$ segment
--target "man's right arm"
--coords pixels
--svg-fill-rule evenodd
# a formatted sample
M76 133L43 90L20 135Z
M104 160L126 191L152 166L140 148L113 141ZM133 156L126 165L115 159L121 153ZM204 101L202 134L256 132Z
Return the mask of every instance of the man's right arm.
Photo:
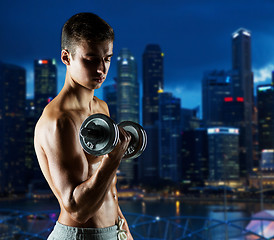
M117 147L108 155L103 156L101 164L90 178L88 178L87 160L79 143L79 134L73 121L69 116L64 115L55 120L46 121L42 121L36 129L35 134L35 148L42 147L47 160L47 171L54 191L62 202L62 204L73 220L80 223L84 223L91 218L104 202L104 198L110 187L118 169L122 157L131 138L124 133L120 134L122 138L119 142Z

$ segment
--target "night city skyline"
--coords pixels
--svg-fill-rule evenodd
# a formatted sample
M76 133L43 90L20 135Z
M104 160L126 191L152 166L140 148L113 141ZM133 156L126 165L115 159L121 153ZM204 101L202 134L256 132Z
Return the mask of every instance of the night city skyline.
M2 143L0 147L0 239L47 239L60 213L59 205L42 172L34 148L34 129L43 109L57 95L62 88L65 80L66 67L60 60L61 27L73 15L80 12L92 12L104 19L113 27L115 33L114 54L107 79L101 87L94 94L108 104L110 116L117 124L128 120L141 123L148 137L141 142L146 148L138 158L122 159L117 172L117 194L121 208L126 217L134 239L192 239L254 239L261 238L274 239L274 56L274 0L268 0L180 0L142 0L138 1L80 0L76 2L71 0L25 1L0 1L0 43L2 47L0 55L0 139ZM58 170L58 161L55 155L46 161ZM94 201L94 195L89 200ZM66 144L64 152L68 149Z
M33 67L35 59L48 59L53 58L57 59L58 91L63 86L65 67L60 61L60 34L63 23L73 14L83 11L90 11L96 13L108 22L114 28L116 35L114 46L114 56L108 77L104 86L113 83L113 78L117 76L116 69L118 53L124 47L128 48L136 59L138 72L138 77L140 84L142 79L142 55L147 44L152 43L159 44L164 54L164 90L168 92L172 91L175 96L181 98L182 107L193 108L199 105L201 108L201 82L205 71L216 70L231 70L231 45L232 33L242 27L251 31L252 37L252 69L254 73L254 81L261 84L270 83L271 73L274 69L274 46L272 42L274 35L273 23L274 19L273 15L274 3L268 0L260 1L212 1L205 3L201 1L190 2L186 1L179 3L175 1L150 1L126 2L118 1L113 7L111 1L92 2L83 0L76 3L61 1L51 3L30 1L23 4L17 0L12 4L4 1L0 3L1 35L0 43L4 47L1 53L0 60L9 63L24 67L27 71L27 92L28 98L33 97ZM102 97L102 89L96 92L98 97Z

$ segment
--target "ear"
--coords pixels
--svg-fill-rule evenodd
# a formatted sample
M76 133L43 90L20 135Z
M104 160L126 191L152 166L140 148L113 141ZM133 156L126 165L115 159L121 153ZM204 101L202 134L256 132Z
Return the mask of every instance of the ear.
M61 60L64 64L68 66L69 64L70 66L70 55L68 51L64 49L63 49L61 53Z

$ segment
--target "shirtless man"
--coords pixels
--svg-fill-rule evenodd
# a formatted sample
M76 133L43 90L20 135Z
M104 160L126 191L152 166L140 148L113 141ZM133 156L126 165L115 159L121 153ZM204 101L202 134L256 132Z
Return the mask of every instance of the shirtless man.
M62 45L61 60L66 66L66 77L64 86L58 96L47 105L36 125L34 139L35 149L41 169L48 183L59 202L61 211L53 231L48 239L60 240L77 239L105 239L109 240L124 239L133 240L127 224L118 204L116 185L116 173L123 155L126 150L130 140L129 134L119 127L120 139L118 144L111 153L98 157L87 154L82 148L79 139L79 132L82 122L89 116L96 113L102 113L109 116L107 104L103 101L94 96L94 90L100 88L106 77L110 66L110 61L113 54L113 44L114 36L113 29L102 19L91 13L80 13L71 17L65 24L62 31Z

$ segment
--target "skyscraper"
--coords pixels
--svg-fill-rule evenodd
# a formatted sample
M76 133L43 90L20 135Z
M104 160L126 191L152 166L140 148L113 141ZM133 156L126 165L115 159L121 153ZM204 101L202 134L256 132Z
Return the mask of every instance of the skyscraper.
M104 100L108 105L110 116L115 122L118 122L117 115L117 85L115 84L111 84L113 85L108 85L103 87L103 98Z
M134 57L131 53L128 48L123 48L120 52L117 59L117 90L118 94L117 103L117 116L118 122L128 120L136 122L139 122L139 85L137 77L137 65Z
M181 104L180 99L173 96L172 93L163 92L159 94L159 157L159 174L160 178L177 182L180 178L180 173L178 167L180 143L179 144L180 136L180 114Z
M181 111L180 116L181 120L180 127L181 127L180 132L185 131L187 131L195 129L200 127L201 120L199 119L198 114L199 109L197 108L191 109L181 108Z
M145 126L154 125L158 119L159 115L159 95L158 91L164 88L163 59L164 55L161 50L160 46L155 44L147 45L143 54L143 125Z
M26 89L26 73L25 69L14 65L2 63L0 61L0 94L1 98L0 105L0 139L1 143L0 148L0 194L9 194L18 192L22 192L26 189L25 172L24 168L25 162L25 111Z
M232 71L233 95L234 99L241 98L243 101L244 108L243 111L244 115L239 127L240 127L240 172L242 177L246 177L248 173L252 172L253 162L253 155L252 157L253 149L252 122L253 100L253 75L251 67L251 32L245 29L241 28L232 34Z
M216 128L207 128L208 140L209 167L209 181L238 180L239 176L239 153L238 155L239 147L239 129L235 128L220 127Z
M139 85L137 77L137 67L136 62L134 57L131 53L128 48L123 48L120 52L117 59L117 119L118 123L124 121L128 121L139 122ZM132 183L137 177L137 172L135 171L137 168L136 164L136 159L128 159L121 162L119 169L121 173L122 178L125 183Z
M181 149L181 158L179 164L179 168L182 173L182 182L185 184L189 184L192 186L202 186L207 179L209 174L208 153L208 142L207 129L201 128L194 129L182 132Z
M258 118L258 132L259 152L260 152L265 149L274 149L274 86L272 85L262 85L257 87L257 96Z
M269 172L269 171L273 172L274 168L274 149L264 149L266 150L262 150L261 155L261 161L260 166L261 170L265 172Z
M44 108L57 94L57 72L56 63L55 59L49 59L45 60L35 60L34 63L34 96L36 113L38 117L41 115Z
M219 126L224 125L224 120L223 116L224 110L224 103L230 100L232 96L232 84L230 74L224 71L218 71L209 71L204 73L202 85L202 92L203 114L203 118L205 126Z
M158 184L159 176L159 151L158 153L159 146L159 142L157 141L159 134L158 126L154 125L152 126L146 126L145 129L147 136L148 139L146 149L138 159L138 170L139 182L143 184L152 185L156 185Z

